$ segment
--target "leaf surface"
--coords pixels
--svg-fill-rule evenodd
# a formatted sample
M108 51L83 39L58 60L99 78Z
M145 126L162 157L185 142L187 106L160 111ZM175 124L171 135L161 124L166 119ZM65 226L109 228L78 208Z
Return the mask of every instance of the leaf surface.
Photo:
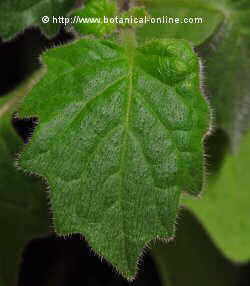
M17 152L20 151L21 143L20 138L18 137L11 124L11 115L19 99L19 95L14 94L0 98L0 188L0 223L1 227L0 246L0 278L1 286L16 286L21 260L21 255L24 248L30 240L45 234L48 232L48 220L45 193L37 179L32 177L26 176L15 168L14 163L14 158Z
M42 57L48 71L45 77L39 82L25 99L20 110L20 117L37 116L40 122L35 131L32 140L21 157L20 167L46 177L51 188L50 194L56 231L60 234L83 233L93 249L108 260L127 278L133 278L136 272L138 259L146 243L157 237L171 237L174 232L174 224L181 190L197 195L201 190L203 178L203 137L209 126L209 112L207 103L201 93L199 83L199 60L188 43L180 40L167 40L153 41L143 46L136 47L132 37L125 32L125 41L122 45L104 40L83 39L73 44L46 52Z
M11 39L28 27L33 26L39 26L46 35L50 37L54 36L58 32L60 27L60 23L52 23L52 17L65 16L67 15L69 11L73 8L76 2L75 0L5 0L0 2L0 36L5 40L9 40ZM50 22L46 24L42 23L42 16L46 16L50 17Z

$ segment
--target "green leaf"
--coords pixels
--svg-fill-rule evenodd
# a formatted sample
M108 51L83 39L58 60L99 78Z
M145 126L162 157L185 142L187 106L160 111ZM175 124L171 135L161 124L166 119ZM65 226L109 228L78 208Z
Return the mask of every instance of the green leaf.
M31 239L48 233L48 223L46 202L45 193L37 179L25 175L14 167L14 157L19 150L20 152L21 142L11 124L11 115L22 94L28 87L24 86L16 93L10 96L0 97L0 171L0 223L1 227L0 246L0 281L1 286L16 286L21 260L21 255L24 248Z
M249 240L250 226L249 216L250 212L249 203L250 195L249 191L250 187L249 171L250 157L250 134L248 134L242 142L238 153L234 154L228 154L225 160L222 168L216 179L210 181L208 187L201 200L184 200L185 204L190 208L203 224L206 229L217 245L227 257L235 261L247 262L250 258Z
M81 33L86 35L91 34L98 36L103 36L111 33L116 30L116 25L111 23L104 23L103 20L104 16L108 18L116 16L118 13L118 8L116 3L112 0L91 0L87 2L85 7L81 9L76 10L71 16L75 18L73 25L77 32ZM88 23L86 19L89 19L89 21L93 21ZM86 23L82 23L84 19Z
M229 7L231 10L227 11L228 14L223 24L218 32L209 44L201 48L201 53L204 57L207 76L206 83L211 99L211 103L215 110L216 121L217 125L225 130L230 137L233 149L236 150L240 143L241 137L250 127L250 40L250 1L245 6L242 0L235 3L236 4ZM237 3L242 5L235 8Z
M159 16L188 17L203 17L203 25L196 24L145 25L138 33L141 38L163 37L182 38L191 41L196 45L205 44L198 49L204 61L206 75L205 82L211 102L211 104L215 111L216 125L226 130L231 139L232 146L234 151L240 143L241 136L250 128L250 76L249 72L250 68L250 27L249 23L250 15L250 2L247 0L236 1L230 0L212 0L208 1L200 0L163 0L155 0L157 1L146 0L145 2L151 15L155 17Z
M180 18L180 24L147 24L137 31L138 37L142 40L156 38L170 38L185 39L192 42L195 45L199 45L209 38L216 30L223 20L223 14L217 8L216 1L202 0L144 0L143 2L148 10L150 15L154 18L167 16L169 18ZM184 18L202 18L202 24L189 23L187 24L183 23Z
M33 26L39 26L42 30L44 34L50 37L54 36L59 30L61 24L52 23L52 17L66 16L69 11L73 8L76 2L75 0L5 0L0 2L0 36L5 40L9 40L11 39L28 27ZM49 23L45 24L42 23L42 16L46 16L50 17Z
M133 36L124 31L124 41L121 45L104 40L83 39L67 46L50 50L43 55L43 61L47 66L48 72L25 99L20 110L20 117L37 116L40 122L35 131L32 140L21 157L20 166L25 169L39 174L47 179L51 189L50 195L56 231L60 234L83 233L93 249L108 260L125 276L130 279L134 277L137 267L138 258L147 242L157 237L171 237L174 232L174 224L181 191L198 194L201 188L203 179L203 146L202 139L209 126L209 113L208 106L200 91L199 82L199 62L188 42L177 40L165 40L153 41L143 46L135 47Z

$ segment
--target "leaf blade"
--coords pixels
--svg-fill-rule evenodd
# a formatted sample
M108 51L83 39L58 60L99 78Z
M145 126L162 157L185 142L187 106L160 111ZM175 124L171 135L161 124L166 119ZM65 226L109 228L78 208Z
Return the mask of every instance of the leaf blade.
M202 184L203 168L203 150L202 139L209 126L209 113L207 104L200 91L199 82L199 62L188 42L169 40L152 42L142 47L136 47L129 36L124 47L109 41L85 39L63 48L48 51L44 57L48 67L48 73L25 99L20 111L20 117L35 115L39 117L40 122L27 149L22 155L20 163L22 167L46 177L51 187L51 198L57 232L61 234L79 232L83 233L95 251L106 258L127 278L133 278L137 269L137 261L145 244L156 237L172 237L180 193L189 182L187 191L194 193L199 192ZM189 171L188 165L191 158L196 160ZM193 176L196 172L197 181L193 182ZM155 110L146 108L154 104ZM177 155L177 148L181 149L181 155ZM47 98L46 104L43 99L46 92ZM56 68L55 59L60 59ZM149 104L145 103L145 99L152 102ZM150 138L147 143L145 137ZM192 141L196 142L192 148Z

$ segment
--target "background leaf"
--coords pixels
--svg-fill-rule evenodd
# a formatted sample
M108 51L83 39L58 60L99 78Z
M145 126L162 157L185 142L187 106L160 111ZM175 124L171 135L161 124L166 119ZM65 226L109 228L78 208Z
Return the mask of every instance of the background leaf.
M39 26L46 35L50 37L54 36L59 30L61 24L52 23L52 17L65 16L74 6L77 0L5 0L0 2L0 36L5 40L9 40L11 39L28 27L33 26ZM42 16L46 16L50 17L50 21L47 25L42 23Z
M159 271L163 286L198 286L202 285L207 286L227 286L244 285L239 283L241 270L238 265L231 264L218 250L212 242L204 229L190 212L183 208L178 219L178 226L175 239L167 244L160 241L153 245L151 252Z
M151 16L156 18L166 16L176 18L180 18L181 22L186 18L193 17L191 18L199 17L203 19L202 24L154 24L147 24L137 31L138 37L142 40L146 40L154 38L170 38L185 39L192 42L195 45L199 45L209 38L216 30L218 28L224 17L222 13L214 7L212 1L198 0L145 0L141 3L144 3Z
M241 137L250 127L250 76L249 72L250 68L250 27L249 23L250 15L250 1L248 6L244 5L239 7L230 7L229 14L225 19L223 24L210 42L201 47L200 52L204 59L206 75L206 83L212 106L215 108L216 124L225 130L230 137L233 150L236 150L240 143Z
M0 224L2 229L0 239L0 278L1 286L16 286L21 260L21 255L24 248L31 239L48 233L48 220L45 193L37 179L33 177L25 176L22 172L17 170L14 166L14 158L17 152L20 151L21 141L17 135L11 124L11 115L18 101L20 96L27 89L27 84L16 93L10 96L0 97L0 170Z
M228 154L225 159L223 166L216 178L210 180L209 184L203 195L201 200L195 200L185 199L184 203L190 208L203 224L217 245L227 257L235 261L247 262L250 258L249 240L250 228L250 220L249 222L250 210L249 205L250 195L249 191L250 187L249 171L250 155L250 134L248 134L241 143L238 153L234 154Z
M29 145L21 157L20 165L25 169L40 174L47 179L51 187L51 201L54 212L55 228L59 234L83 233L95 251L103 256L128 278L132 278L135 274L138 257L146 243L156 237L169 237L173 236L175 219L181 190L197 195L201 189L203 178L203 146L202 139L209 126L209 115L208 106L200 91L199 80L199 62L190 45L186 41L174 40L153 41L144 46L136 48L133 37L125 32L123 46L107 41L84 39L64 47L51 50L43 55L43 60L49 69L46 75L25 99L20 111L20 117L37 116L40 122Z

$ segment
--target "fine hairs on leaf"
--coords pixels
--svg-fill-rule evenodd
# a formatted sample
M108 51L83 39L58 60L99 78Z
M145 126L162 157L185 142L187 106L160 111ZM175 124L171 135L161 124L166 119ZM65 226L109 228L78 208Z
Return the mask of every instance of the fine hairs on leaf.
M186 39L190 41L197 46L197 51L202 58L206 66L206 79L207 89L211 104L215 111L215 123L217 127L222 128L226 131L231 140L231 148L235 153L240 145L242 136L246 134L249 128L250 116L250 102L249 98L250 82L249 74L250 64L250 30L249 26L250 12L250 2L247 0L238 1L228 0L212 0L208 1L200 0L143 0L150 13L156 17L164 16L181 17L201 17L203 20L202 24L154 25L146 25L137 31L138 37L143 40L153 37L156 38L166 37Z
M170 16L173 10L175 15L187 15L190 9L195 16L195 9L203 10L205 23L212 28L215 22L214 29L206 29L202 26L192 26L192 31L188 31L187 25L175 25L161 26L161 31L154 26L147 26L137 32L143 36L150 36L148 32L155 32L165 36L170 36L190 40L197 45L196 49L201 56L205 66L205 88L210 100L213 113L213 123L215 127L222 130L230 139L230 153L224 145L222 157L225 156L218 174L214 178L211 174L201 200L191 200L184 198L184 202L193 212L202 223L211 236L216 245L223 253L227 257L234 261L247 262L250 256L248 242L249 229L248 210L249 193L248 166L250 161L249 146L250 102L250 30L249 26L250 12L250 2L246 0L239 1L225 0L227 1L180 0L152 1L144 1L152 14L159 16L167 11ZM214 16L208 15L212 12Z
M249 242L250 224L249 220L250 100L250 0L0 0L0 40L15 65L8 64L7 74L11 71L10 82L1 83L1 88L12 87L12 79L17 80L34 68L33 55L55 40L50 38L57 35L63 42L41 54L41 69L8 95L0 97L0 224L2 228L0 239L0 286L26 285L28 282L18 282L22 253L28 242L49 232L49 215L53 218L50 226L56 234L66 239L74 234L87 241L92 253L112 266L114 270L130 281L136 277L145 252L150 252L165 286L238 285L242 267L239 263L247 263L250 258ZM18 124L37 119L35 128L27 132L16 128ZM75 39L69 44L63 45L65 30ZM60 284L52 274L44 284ZM24 145L14 129L30 140ZM25 65L20 69L15 60L21 59L23 46L25 55L20 62ZM59 269L56 276L71 282ZM206 155L204 151L204 137L216 131L205 143ZM12 47L18 47L17 58L12 53ZM94 285L99 272L94 269ZM37 27L36 31L25 31L29 27ZM25 36L19 41L19 34L25 32Z
M58 234L65 235L73 233L80 233L84 235L94 251L103 257L128 279L134 278L137 270L137 261L147 243L156 238L171 238L174 234L174 227L181 191L196 195L200 192L203 182L203 138L209 127L210 115L208 105L200 90L199 60L188 42L181 40L156 40L137 46L133 30L127 28L121 32L121 40L117 42L85 38L65 46L52 49L43 54L42 61L47 67L47 73L24 100L19 111L19 117L37 117L39 121L32 138L21 155L19 163L22 168L46 178L50 187L50 198L53 211L55 228Z
M250 64L250 31L249 27L250 11L250 3L239 2L237 6L230 2L230 6L226 9L231 9L229 14L225 15L225 19L219 30L212 38L210 42L203 45L199 48L199 52L203 57L206 63L208 92L211 99L211 105L216 109L216 125L226 131L231 140L231 149L236 152L241 143L242 136L246 134L249 129L250 115L250 78L249 74Z

